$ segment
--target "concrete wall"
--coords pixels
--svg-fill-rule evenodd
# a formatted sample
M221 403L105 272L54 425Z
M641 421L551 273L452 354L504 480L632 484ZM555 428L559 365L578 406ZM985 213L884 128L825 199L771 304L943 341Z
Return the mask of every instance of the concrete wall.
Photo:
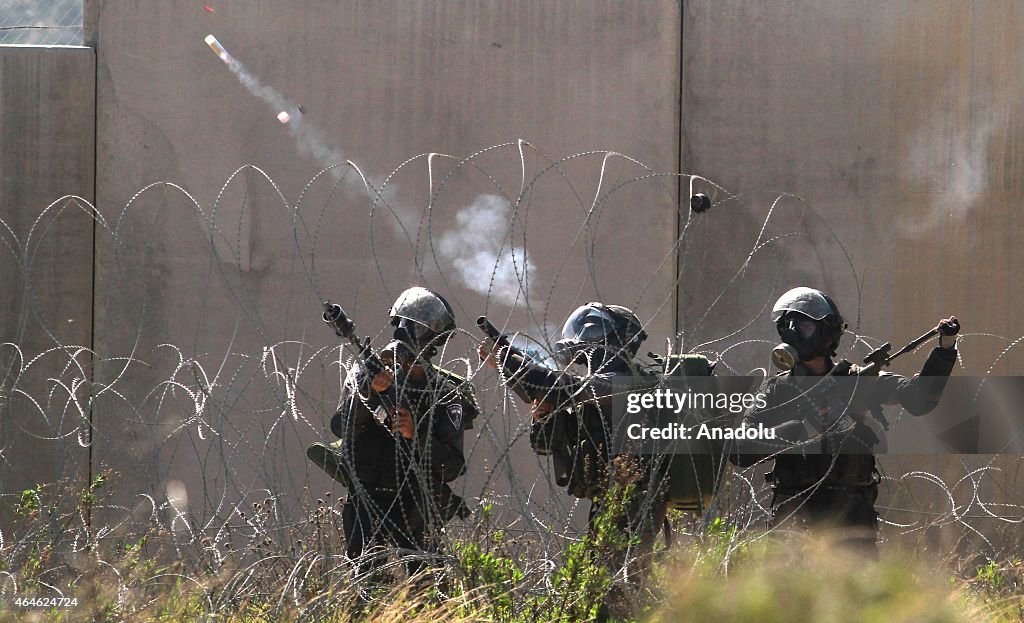
M784 289L803 283L832 291L857 336L901 344L955 312L965 324L961 374L1017 373L1023 360L1016 349L1000 354L1020 335L1016 207L1021 195L1018 129L1020 12L1015 4L808 2L481 3L391 2L221 2L212 13L192 2L90 2L87 7L87 41L97 46L97 198L95 331L97 382L95 465L118 469L126 492L146 491L163 500L182 483L192 508L207 516L266 489L285 493L291 505L332 485L303 461L302 445L322 437L339 390L336 341L317 320L320 299L341 301L365 334L378 335L388 305L402 288L419 282L447 293L464 328L482 310L514 328L551 331L574 305L595 298L636 306L659 350L675 324L688 348L721 356L721 371L745 372L762 364L776 338L767 317L772 302ZM458 213L485 194L503 195L516 203L490 235L527 248L535 263L529 304L514 308L461 282L443 240L459 232ZM466 492L524 495L539 478L539 462L524 446L525 417L482 425L472 461L486 472L467 479ZM716 200L710 213L677 215L677 187L692 189L686 177ZM922 466L955 480L963 466L907 458L885 463L896 476ZM210 32L247 68L248 87L202 43ZM488 409L499 406L493 376L475 378ZM390 174L383 204L373 202L358 175L380 184ZM472 338L461 335L445 355L448 360L471 353ZM911 374L922 361L919 353L899 361L894 370ZM294 114L288 126L274 120L283 107ZM314 178L319 170L350 159L354 162ZM685 176L653 176L643 167Z
M323 436L338 395L337 350L311 356L317 349L336 348L337 340L319 321L319 301L328 297L343 304L364 332L374 335L386 325L386 309L402 288L417 282L441 290L452 300L460 324L477 339L472 319L484 311L514 328L551 329L576 305L597 298L636 306L654 335L666 335L672 324L674 265L665 261L675 239L676 183L658 178L618 191L614 185L649 172L640 165L606 151L622 152L658 171L672 171L678 158L678 7L672 3L562 2L556 4L395 2L221 2L212 13L189 1L155 2L99 2L95 15L98 62L98 204L117 225L97 238L97 349L109 356L135 355L145 366L106 365L100 378L117 383L123 394L107 394L97 415L96 461L124 473L126 491L143 490L162 496L169 481L185 482L191 499L204 494L207 508L219 508L266 486L299 501L305 488L320 492L332 484L304 461L303 444ZM523 199L496 233L526 247L535 266L530 305L513 308L463 286L444 252L445 234L459 230L455 215L483 193ZM494 461L511 438L520 440L490 490L502 492L538 477L538 460L526 448L526 417L485 426L473 462ZM210 32L262 83L305 110L300 120L285 126L275 120L282 104L270 104L246 88L202 41ZM318 170L349 158L373 181L398 170L388 184L390 205L375 209L352 169L321 176L302 194ZM286 387L255 360L285 339L306 342L275 347L280 367L300 368L297 414L290 411ZM481 376L481 398L490 410L499 405L494 376ZM232 172L244 164L260 166L286 198L255 170L244 171L218 196ZM445 355L465 357L473 348L470 337L459 337ZM192 395L207 379L214 387L204 409ZM192 195L163 185L132 198L146 183L172 181ZM487 477L477 472L466 492L478 496ZM200 363L182 367L169 342ZM506 145L459 164L474 153L499 143ZM553 167L551 160L598 149ZM172 377L184 387L157 384Z
M73 200L57 201L67 194L93 201L95 54L90 48L60 48L0 47L0 210L0 282L5 290L0 315L0 500L0 521L13 507L10 496L45 482L51 489L79 484L88 472L88 449L78 441L88 442L88 415L67 404L71 394L87 403L88 387L80 382L89 376L92 314L92 254L93 220L85 204Z
M682 167L709 177L739 196L706 214L707 229L721 235L705 245L719 260L700 275L682 274L696 283L724 284L743 266L755 241L785 235L763 249L743 271L709 320L718 335L740 330L726 343L765 340L734 351L733 362L758 349L763 366L768 345L777 339L769 319L770 302L791 285L808 285L829 290L855 332L875 345L890 340L897 348L953 313L962 320L965 335L958 374L1020 374L1024 358L1018 347L1002 352L1024 333L1019 269L1022 151L1020 54L1024 17L1017 3L905 2L724 2L687 2L684 13ZM885 530L944 552L965 535L956 515L970 505L974 484L961 478L972 469L988 467L978 499L1018 504L1021 490L1016 457L884 457L881 506L887 519L903 526ZM1000 543L1004 529L974 506L969 524ZM918 469L955 484L956 509L925 475L903 476ZM680 322L685 328L704 312L704 303L687 307L684 281ZM892 369L909 375L920 368L924 351L896 361ZM865 354L863 344L845 355ZM944 527L922 529L924 522Z
M964 3L780 2L765 4L729 0L715 3L688 2L684 17L683 86L683 169L708 176L743 198L729 205L734 244L723 244L725 273L740 265L758 234L777 191L798 194L819 217L801 212L804 204L786 197L773 215L777 232L801 234L779 242L781 277L773 292L771 279L755 285L755 300L768 300L797 281L830 290L856 333L901 344L926 331L940 318L956 313L963 321L965 333L984 332L1014 339L1022 334L1017 268L1020 147L1017 113L1022 87L1015 63L1021 49L1015 35L1024 27L1019 9L1012 1L973 6ZM1010 340L973 336L964 343L966 373L984 374ZM1023 360L1015 350L994 371L1017 374ZM724 308L723 324L750 314ZM756 323L771 338L771 325L763 312ZM910 371L919 361L908 361L899 368Z

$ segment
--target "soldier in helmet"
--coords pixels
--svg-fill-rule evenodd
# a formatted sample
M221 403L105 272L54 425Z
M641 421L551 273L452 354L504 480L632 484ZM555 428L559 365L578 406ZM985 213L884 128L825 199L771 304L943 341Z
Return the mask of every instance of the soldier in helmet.
M837 305L822 291L802 286L784 293L773 306L772 317L782 342L772 355L777 365L788 370L768 380L762 388L766 405L744 414L743 425L762 426L775 433L777 442L741 441L734 460L744 466L773 457L774 465L767 477L772 487L772 525L793 519L805 524L826 524L839 529L843 540L862 547L870 554L876 554L877 516L874 505L880 480L873 451L880 440L869 424L871 418L885 425L882 405L898 404L917 417L935 408L956 361L956 336L960 327L955 316L938 322L939 345L931 351L919 373L911 378L881 371L878 377L841 385L834 381L840 376L858 373L846 362L833 362L845 325Z
M349 371L339 409L330 422L332 432L342 440L329 447L314 443L309 456L350 490L343 511L343 527L347 542L347 554L363 571L373 568L379 559L368 554L371 547L390 544L406 550L431 551L435 546L431 537L454 515L465 516L468 512L462 500L453 494L448 484L464 473L463 432L470 425L477 412L471 385L464 379L433 365L431 360L452 335L456 327L452 308L441 295L420 286L403 291L389 311L393 337L379 356L390 367L371 378L364 365L357 361ZM411 575L425 567L421 560L407 566Z
M636 359L639 347L647 337L637 316L626 307L592 302L575 309L565 320L555 354L566 369L552 370L511 349L498 347L486 340L480 349L480 356L491 367L501 367L506 384L518 390L524 389L533 399L530 440L532 448L538 455L551 455L557 484L566 488L570 495L591 500L590 521L601 511L601 500L613 481L634 484L636 489L622 527L631 534L640 536L644 548L649 546L663 523L666 511L664 492L652 483L649 466L637 457L614 456L611 449L612 399L630 390L653 387L659 379ZM577 364L581 373L571 373L568 367Z

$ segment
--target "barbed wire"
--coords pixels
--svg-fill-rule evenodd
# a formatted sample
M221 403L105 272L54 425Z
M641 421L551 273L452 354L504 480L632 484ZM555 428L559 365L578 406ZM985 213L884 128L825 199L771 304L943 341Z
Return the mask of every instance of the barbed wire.
M591 151L550 159L526 141L513 141L460 158L431 153L408 160L386 176L373 179L350 162L324 169L306 184L294 204L266 171L246 165L230 175L210 207L173 182L149 184L110 215L76 196L49 204L24 234L1 221L0 234L22 279L18 331L1 349L0 411L8 424L0 455L9 464L20 438L51 445L63 460L57 481L39 484L40 507L27 492L4 492L2 506L49 517L47 522L0 530L0 555L11 562L45 539L72 569L98 573L81 561L106 542L124 548L143 541L189 563L176 578L191 581L195 569L232 569L221 595L240 601L266 589L257 571L280 579L275 599L303 603L300 593L327 577L367 586L418 561L450 566L458 544L502 533L502 548L522 561L525 591L550 591L550 577L567 546L587 534L588 502L569 495L557 482L550 460L530 449L531 413L475 355L484 338L462 326L436 356L437 364L467 378L481 409L465 440L466 473L454 486L474 511L430 535L437 545L429 551L372 549L358 562L345 555L342 490L304 456L306 444L334 441L330 426L355 361L321 322L319 302L332 298L362 311L364 302L392 299L411 282L432 286L447 297L461 319L487 312L501 329L531 335L537 348L553 351L562 317L590 297L636 309L648 334L676 326L676 333L659 336L673 352L706 354L723 376L765 371L774 332L766 312L781 291L811 278L834 285L854 321L845 355L861 352L876 338L860 334L862 287L859 268L824 215L797 195L771 192L736 194L703 177L660 173L616 152ZM947 475L918 468L910 457L886 457L882 538L897 545L915 537L927 542L981 541L986 556L1009 550L1024 511L1017 475L1019 457L968 457L946 462ZM58 337L59 316L35 295L35 262L57 220L84 218L96 224L97 293L92 344L63 343ZM760 539L769 514L769 491L757 469L731 469L702 515L673 519L680 534L697 540L720 517L746 538ZM673 212L678 188L708 193L714 206L708 215L681 209L677 229L669 245L632 258L618 229L639 195ZM960 352L988 377L1021 339L980 333L963 336ZM83 473L111 474L110 499L83 503ZM187 221L196 235L175 242L154 237L161 218ZM390 338L387 316L359 316L377 348ZM376 503L358 479L352 486L379 521L394 511ZM40 327L53 345L27 353L20 340ZM801 253L825 248L839 260L828 266L808 265ZM437 518L441 510L422 498L400 514ZM638 262L641 255L653 264L629 266L638 279L620 284L614 264ZM364 263L360 278L346 278L337 262ZM0 576L0 591L19 590L16 570ZM423 192L410 192L406 179L421 179L420 164L429 172ZM257 210L264 223L287 223L283 229L253 233ZM544 196L576 197L553 214ZM366 572L358 563L381 556L387 560ZM260 244L276 245L276 256L260 258ZM514 163L514 175L493 163L504 156ZM176 315L175 296L195 307ZM651 490L640 506L651 509L659 492ZM987 337L1001 343L997 353L978 341ZM395 257L404 257L411 269L395 271ZM273 271L281 292L260 277ZM91 452L91 472L80 463L84 450ZM329 600L308 607L308 614L327 607ZM587 172L574 180L569 168Z

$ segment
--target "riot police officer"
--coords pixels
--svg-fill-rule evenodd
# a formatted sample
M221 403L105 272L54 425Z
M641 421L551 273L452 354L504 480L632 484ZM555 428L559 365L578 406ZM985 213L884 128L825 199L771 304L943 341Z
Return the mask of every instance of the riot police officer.
M835 302L823 291L801 286L784 293L773 306L772 317L782 342L773 354L773 360L790 369L766 381L760 391L765 395L765 406L751 409L743 418L743 426L763 426L775 434L777 442L753 441L741 442L735 460L742 466L773 457L774 463L767 477L772 486L772 526L793 519L805 525L828 524L840 530L841 538L872 555L876 553L877 515L874 507L880 479L873 450L880 441L869 419L885 424L882 405L899 404L916 417L930 412L937 404L956 359L956 336L960 325L955 317L941 320L936 327L940 343L931 351L919 373L911 378L880 371L878 377L840 385L835 379L858 372L846 362L835 363L833 358L846 325Z
M370 547L390 544L404 550L427 552L436 549L435 533L452 517L469 513L463 501L450 490L449 483L464 473L463 435L478 411L471 386L465 379L433 365L431 360L457 329L452 308L442 296L421 286L402 291L389 312L394 337L379 354L379 359L389 365L371 378L364 361L356 360L349 370L339 408L330 423L332 432L341 439L330 447L314 443L308 455L348 488L348 497L342 512L348 555L362 571L372 569L380 560L369 552ZM425 568L421 558L406 566L411 574Z
M636 359L639 347L647 337L637 316L627 307L592 302L575 309L564 322L555 355L565 368L553 371L512 348L495 347L492 341L485 341L480 347L480 357L491 367L501 367L505 384L532 398L531 448L539 455L552 457L556 484L565 487L570 495L591 500L590 522L601 512L601 501L613 481L635 485L635 492L628 504L627 517L622 518L622 529L640 537L645 548L651 544L665 518L666 506L663 488L650 479L650 465L638 457L614 456L611 448L612 398L630 390L653 387L660 380ZM567 371L572 363L581 367L582 375Z

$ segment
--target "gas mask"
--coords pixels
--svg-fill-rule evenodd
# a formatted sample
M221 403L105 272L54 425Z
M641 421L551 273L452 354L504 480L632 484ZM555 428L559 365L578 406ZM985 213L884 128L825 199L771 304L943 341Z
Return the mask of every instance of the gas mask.
M821 356L830 356L835 346L833 342L826 334L824 323L810 318L798 312L791 312L783 315L776 323L777 330L783 343L775 347L772 352L772 361L775 366L784 371L788 371L801 361L809 361ZM814 330L808 336L800 330L800 325L807 322L814 323Z
M783 370L789 370L802 361L810 361L818 357L829 357L833 355L845 328L845 324L838 308L828 295L817 289L801 286L785 292L775 303L772 310L772 318L775 322L778 333L783 343L778 345L772 352L772 360L774 365Z
M381 355L392 363L406 367L415 363L418 358L428 359L436 352L432 344L433 332L425 326L408 318L392 317L394 328L392 339L384 348Z
M641 342L647 337L638 318L632 311L624 307L593 302L577 308L567 319L562 328L562 339L556 343L556 356L563 365L575 363L587 366L591 372L626 365L634 357Z

